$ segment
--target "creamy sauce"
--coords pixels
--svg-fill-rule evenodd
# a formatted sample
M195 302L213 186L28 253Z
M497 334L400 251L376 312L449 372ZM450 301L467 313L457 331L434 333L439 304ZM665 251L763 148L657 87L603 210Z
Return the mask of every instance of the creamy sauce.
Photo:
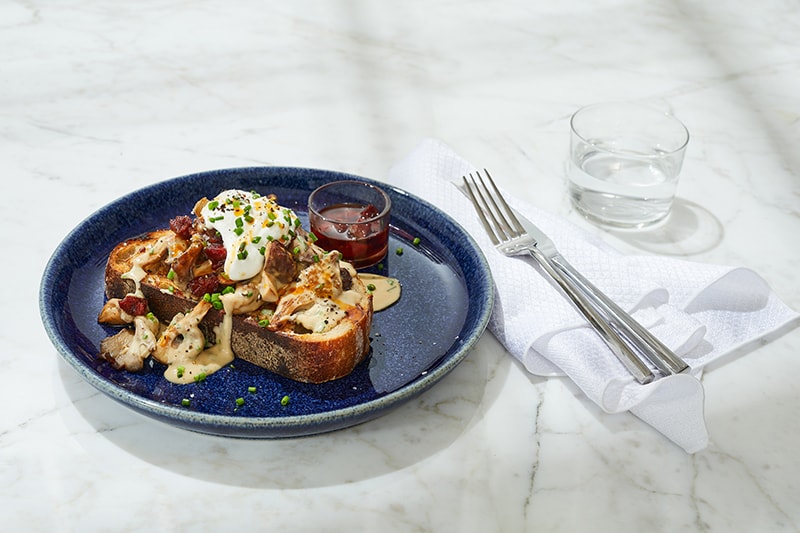
M146 250L136 255L133 259L131 269L127 272L121 275L121 279L129 279L133 281L135 285L135 290L131 293L142 298L141 287L141 282L147 276L147 272L143 267L149 264L155 259L158 259L168 245L168 241L166 237L161 237L150 247Z
M362 294L355 290L348 290L342 292L334 298L334 301L337 305L339 307L346 310L347 308L352 307L359 303L362 298Z
M314 333L321 333L331 329L345 317L345 312L333 301L324 299L316 301L310 308L298 312L293 315L294 321L300 324L308 330Z
M135 288L132 294L139 296L142 296L141 289L141 282L146 277L147 273L142 266L143 262L141 258L146 257L146 253L137 255L133 262L131 269L127 272L121 275L121 279L128 279L133 281L135 285Z
M367 273L359 273L358 276L363 282L371 293L373 297L373 308L376 312L387 308L397 302L401 295L401 285L398 279ZM374 290L370 290L373 286Z
M165 378L169 381L178 384L185 384L194 382L200 376L208 376L233 361L234 355L231 346L232 324L233 310L236 303L237 295L232 293L219 297L223 304L224 313L222 322L215 329L216 344L201 351L193 353L181 352L176 352L168 362L168 366L164 374Z
M222 237L227 254L224 270L230 279L237 281L253 278L260 272L264 264L264 250L269 241L289 242L294 236L296 227L300 226L300 221L292 210L280 206L270 197L239 190L225 190L202 208L201 215L207 227L216 229Z

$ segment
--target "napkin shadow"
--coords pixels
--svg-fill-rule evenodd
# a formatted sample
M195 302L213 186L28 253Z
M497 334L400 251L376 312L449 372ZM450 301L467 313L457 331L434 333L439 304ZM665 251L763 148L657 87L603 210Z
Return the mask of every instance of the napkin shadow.
M790 319L779 327L759 337L743 343L711 361L703 366L703 372L707 372L712 371L753 352L764 346L777 340L800 326L800 316ZM704 342L694 350L704 355L714 349L708 343Z
M690 255L706 252L716 247L722 240L724 236L724 227L717 217L706 209L698 204L682 198L675 198L670 214L665 221L650 228L631 230L623 230L611 228L603 228L609 233L629 244L642 250L661 255Z
M66 397L58 399L76 408L60 410L68 432L85 447L90 455L114 468L122 468L130 463L117 457L119 450L155 466L187 477L216 483L253 488L300 489L331 486L379 477L417 464L445 449L477 421L500 392L486 385L490 380L503 379L509 367L493 360L492 350L480 350L481 340L469 356L448 375L424 393L377 419L349 428L321 435L286 439L242 439L207 435L180 429L142 415L110 399L87 384L61 359L54 390Z

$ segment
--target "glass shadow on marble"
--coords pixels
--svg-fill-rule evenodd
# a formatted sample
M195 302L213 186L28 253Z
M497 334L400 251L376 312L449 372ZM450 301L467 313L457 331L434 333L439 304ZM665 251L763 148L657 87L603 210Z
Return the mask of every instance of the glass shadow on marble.
M674 201L671 211L664 221L651 227L633 230L626 230L614 228L603 228L609 233L629 244L644 251L662 255L683 256L692 255L706 252L716 247L722 240L724 236L724 228L720 221L708 210L696 203L677 197Z

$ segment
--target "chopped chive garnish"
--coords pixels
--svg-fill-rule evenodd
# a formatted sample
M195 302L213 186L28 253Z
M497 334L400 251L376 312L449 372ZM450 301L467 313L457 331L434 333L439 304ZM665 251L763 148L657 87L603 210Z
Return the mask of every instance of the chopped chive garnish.
M245 402L244 398L241 397L236 399L236 403L237 407L243 406Z
M167 278L170 280L174 280L176 276L176 272L172 269L170 269L167 275Z
M235 291L234 287L229 285L224 288L221 294L223 295L228 294L235 292Z
M210 201L208 204L208 209L210 210L214 210L219 206L219 202L215 200L214 201Z
M251 239L251 241L254 245L255 244L259 243L261 239L261 236L256 236Z
M255 393L257 390L258 389L254 386L249 386L248 388L248 392L253 393Z
M366 288L367 288L368 291L372 292L376 290L376 286L374 284L370 283L371 284L368 284Z
M188 398L184 398L183 400L182 398L181 404L182 406L187 407L190 405L190 401Z
M262 319L258 321L258 325L262 327L266 327L269 326L269 322L270 323L268 319Z
M241 236L244 231L242 227L235 227L233 231L237 236Z
M181 366L178 366L176 370L177 377L179 378L183 377L185 371L185 367Z
M418 246L420 244L421 240L419 237L415 237L412 242L414 246Z
M399 256L403 255L404 251L402 247L398 247L396 250L396 254Z
M280 401L281 405L284 406L288 405L290 399L288 395L284 395Z
M242 260L246 259L248 255L248 251L246 250L242 250L237 254L237 258L240 260Z
M197 382L202 382L206 380L207 374L204 372L202 372L195 376L194 377L194 381Z
M262 246L259 250L259 252L261 255L265 255L266 249L267 248Z

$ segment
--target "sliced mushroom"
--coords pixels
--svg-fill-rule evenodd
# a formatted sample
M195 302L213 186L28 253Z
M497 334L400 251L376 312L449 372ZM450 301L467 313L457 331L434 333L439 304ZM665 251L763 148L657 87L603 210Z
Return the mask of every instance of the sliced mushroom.
M262 302L272 303L277 302L280 297L279 288L275 281L266 272L262 272L260 276L254 279L254 281Z
M335 297L342 292L342 278L340 270L340 263L337 254L330 253L323 256L315 263L303 270L300 275L297 284L299 286L312 291L321 296Z
M155 350L159 326L158 321L144 316L135 316L134 321L134 329L126 328L114 335L103 340L100 345L101 355L112 364L115 368L130 371L137 371L142 369L144 360Z
M274 313L270 319L270 329L278 329L287 322L294 322L294 313L311 308L317 300L316 296L313 291L303 290L285 295L279 302Z
M203 244L197 240L193 240L187 249L177 256L171 264L171 268L176 274L178 279L184 283L188 282L191 276L193 267L203 248Z
M191 275L194 277L198 277L213 273L214 269L211 260L206 260L195 265Z
M157 342L153 354L154 358L165 365L179 358L194 358L205 349L205 337L199 327L200 323L212 306L209 302L202 300L187 314L177 313L170 324L165 328Z
M204 197L199 200L198 200L193 208L192 212L194 213L197 218L201 217L202 211L205 206L209 201L208 198Z
M299 313L308 311L324 300L329 301L342 293L342 276L337 254L326 254L300 272L298 279L286 289L286 293L279 301L274 314L270 321L270 329L278 329L288 322L299 323ZM319 328L307 328L316 331Z
M106 301L98 316L98 322L103 324L120 326L128 324L132 322L133 318L132 316L124 312L119 305L120 299L118 298L113 298Z
M136 256L134 260L134 264L139 267L144 268L154 265L160 264L169 251L170 238L166 236L162 236L151 246Z
M121 330L116 334L102 340L100 346L100 355L118 369L124 368L129 371L137 371L141 369L143 365L143 359L137 357L128 350L134 335L133 329L126 328Z

